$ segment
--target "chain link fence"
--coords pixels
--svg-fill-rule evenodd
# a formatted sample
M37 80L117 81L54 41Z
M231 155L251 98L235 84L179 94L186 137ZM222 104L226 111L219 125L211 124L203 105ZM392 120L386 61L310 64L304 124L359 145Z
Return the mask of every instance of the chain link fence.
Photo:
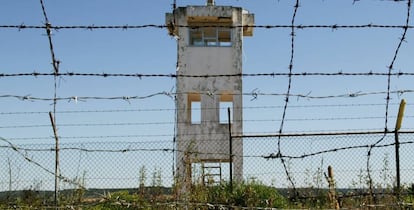
M275 189L287 199L294 197L307 198L317 196L316 192L323 192L325 197L329 188L328 166L332 167L334 172L332 176L337 194L339 198L350 194L364 196L369 194L390 193L395 197L396 175L396 146L394 133L378 133L318 134L307 134L279 136L275 135L233 137L243 139L243 171L244 183L255 183ZM108 192L128 191L128 194L139 194L140 190L158 188L160 193L172 201L177 201L178 197L174 195L175 179L175 155L174 142L170 140L158 141L102 142L91 142L60 144L60 165L59 188L63 195L82 189L80 203L108 196ZM26 144L16 145L4 138L0 145L1 171L0 182L1 200L13 203L15 198L36 192L37 198L49 200L54 188L55 144ZM402 192L406 199L411 196L413 179L411 175L414 171L411 154L414 148L414 132L401 132L399 136L399 151L400 177ZM221 167L220 178L223 184L229 181L229 164L223 163ZM193 185L199 185L197 179L207 171L193 170Z
M386 186L391 187L395 185L396 174L395 139L394 133L389 133L384 136L384 133L350 134L339 134L317 135L309 134L286 136L281 137L280 139L276 136L264 136L244 137L244 160L245 166L244 173L246 178L257 179L279 188L300 187L326 187L327 183L325 180L324 175L327 171L328 166L332 166L335 172L335 177L337 188L361 188L366 187L367 175L369 169L373 181L376 185L384 187ZM406 186L410 186L413 181L411 176L413 168L411 154L412 149L414 149L412 133L399 133L400 152L399 156L401 177L401 183ZM281 159L284 160L286 167L283 166ZM288 176L293 181L289 183ZM380 144L376 144L380 139Z

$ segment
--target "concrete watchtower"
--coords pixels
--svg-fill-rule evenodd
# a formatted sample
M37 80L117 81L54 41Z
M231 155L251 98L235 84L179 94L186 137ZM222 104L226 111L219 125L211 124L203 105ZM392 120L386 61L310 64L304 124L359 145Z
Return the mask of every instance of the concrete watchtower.
M216 6L213 0L207 0L207 4L203 6L189 6L176 8L172 13L166 13L166 22L169 27L169 33L177 38L178 52L176 90L178 94L176 100L177 105L176 162L178 180L188 183L191 179L191 172L192 164L203 163L229 163L229 137L227 107L231 107L231 126L233 135L241 135L243 130L242 121L242 50L243 36L252 36L254 20L254 16L241 8L229 6ZM243 143L241 139L236 139L232 142L234 179L239 181L243 180ZM190 77L202 75L234 75L232 76L198 77Z

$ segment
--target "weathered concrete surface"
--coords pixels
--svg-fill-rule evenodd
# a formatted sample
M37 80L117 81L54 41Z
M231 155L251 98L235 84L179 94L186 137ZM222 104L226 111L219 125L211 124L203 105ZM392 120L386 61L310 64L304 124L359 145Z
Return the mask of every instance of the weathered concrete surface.
M189 77L178 77L176 87L178 93L176 102L177 114L177 130L176 134L177 150L177 175L179 179L185 180L191 170L190 163L209 162L229 162L229 137L228 124L220 124L219 115L220 101L232 100L233 122L231 126L233 135L241 135L243 130L242 121L242 77L222 77L195 78ZM177 65L177 75L214 75L242 74L242 44L243 35L252 37L253 29L247 25L253 25L254 19L253 15L238 7L222 6L213 6L195 6L179 7L171 13L166 14L166 22L169 26L169 33L177 38L177 48L178 52ZM196 26L203 25L224 27L231 28L231 46L222 47L190 46L190 29L189 25ZM243 139L234 139L233 144L233 173L235 180L243 180ZM201 107L201 122L197 124L191 124L191 101L195 99L194 95L199 95Z

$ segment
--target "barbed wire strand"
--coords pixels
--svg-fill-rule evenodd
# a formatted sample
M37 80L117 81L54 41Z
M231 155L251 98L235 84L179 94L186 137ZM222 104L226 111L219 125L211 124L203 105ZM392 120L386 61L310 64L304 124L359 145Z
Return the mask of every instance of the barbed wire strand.
M268 159L288 158L289 159L303 159L309 157L320 155L328 153L332 153L346 150L359 149L367 148L368 149L372 147L372 144L367 144L365 145L358 145L342 147L329 149L301 155L296 156L286 155L282 155L272 154L264 156L243 156L246 157L258 157ZM394 146L396 145L395 141L394 143L384 144L383 145L379 144L374 147L376 148L382 148ZM413 144L414 142L414 141L408 141L404 142L400 142L398 143L404 145L407 144Z
M22 101L27 101L31 102L36 101L64 101L77 103L80 102L86 102L89 100L121 100L125 101L129 103L133 100L140 100L152 98L158 96L166 96L170 99L177 95L183 94L187 94L190 92L176 92L163 91L141 96L110 96L106 97L100 96L81 96L59 97L55 98L39 97L31 96L31 94L23 95L14 95L10 94L4 95L0 95L0 98L14 98L18 99ZM229 95L238 96L240 95L253 97L250 100L255 100L259 99L259 96L264 96L289 97L295 97L305 99L321 99L344 98L353 98L365 96L380 95L386 94L389 98L391 94L396 94L400 97L404 94L410 94L414 93L414 89L393 90L385 91L379 91L367 92L357 91L353 92L334 95L311 95L311 91L305 94L278 93L266 93L260 92L257 88L250 92L246 92L238 94L236 93ZM203 91L198 93L202 95L215 96L220 96L224 94L220 93L215 93L211 91Z
M57 60L55 54L54 48L53 45L51 27L52 27L50 23L48 18L43 0L40 0L42 11L45 21L45 26L46 34L48 39L49 47L51 55L53 69L54 69L53 73L54 79L54 89L53 108L54 120L56 123L56 111L57 99L56 101L57 95L57 74L59 74L59 65L60 61Z
M327 25L287 25L253 25L236 25L228 26L206 25L201 26L193 25L174 25L174 27L183 28L190 28L194 29L199 28L218 27L223 28L247 28L245 27L264 29L316 29L330 29L334 30L339 29L367 29L371 28L394 29L413 29L414 27L413 25L390 25L378 24L368 23L370 24L350 25L333 24ZM92 24L90 25L59 25L50 26L49 28L54 30L71 29L84 29L90 31L101 29L120 29L122 30L135 29L153 28L164 29L170 26L163 24L153 24L131 25L126 24L124 25L98 25ZM20 31L26 29L46 29L48 26L38 25L27 25L23 24L17 25L0 25L0 28L18 29Z
M50 170L41 164L35 161L31 158L25 153L20 150L25 150L15 145L8 140L4 138L0 137L0 141L2 141L8 144L8 146L0 146L3 147L10 148L23 158L30 163L31 163L38 167L44 171L63 181L74 185L79 187L84 188L81 184L75 181L60 174L56 174L56 173ZM52 151L54 150L52 147Z
M63 147L58 149L60 151L69 150L73 150L87 152L102 152L115 153L138 152L172 152L172 153L176 151L181 152L187 152L190 154L218 155L228 156L228 153L222 152L203 152L195 151L179 150L171 148L134 148L112 149L89 149L82 147ZM30 158L24 153L21 151L28 152L45 152L56 151L56 149L52 147L48 148L41 149L27 148L16 146L6 139L0 137L0 141L5 141L8 145L0 145L0 148L8 148L13 150L19 153L24 159L37 166L48 173L53 175L64 181L69 183L84 188L81 184L74 181L61 175L58 175L54 172L48 169L39 163L35 161Z
M357 145L333 148L294 156L295 155L282 155L273 153L268 155L235 155L235 156L247 158L282 159L280 158L295 159L303 159L328 153L333 153L342 151L367 148L371 148L373 146L370 144L366 144L362 145ZM173 148L131 148L131 144L137 144L134 142L126 142L129 146L119 149L90 149L83 147L62 147L58 150L65 151L69 151L71 150L90 153L116 153L139 152L169 152L173 153L177 151L180 152L184 152L187 150L177 150ZM11 142L1 137L0 140L5 141L9 145L0 145L0 149L1 148L11 149L18 152L28 161L33 163L49 173L54 173L48 169L36 162L31 159L27 156L27 152L48 152L55 151L52 144L45 144L41 146L51 146L46 148L31 148L20 146L13 145ZM309 135L307 134L302 135L301 137L306 136L329 135L329 136L352 135L365 135L369 133L369 135L376 134L383 134L383 131L379 132L370 132L352 133L342 134L338 133ZM194 150L189 153L201 155L205 154L224 155L228 155L228 153L222 152L203 152ZM393 143L383 144L378 144L374 147L379 148L383 148L395 146L396 144L394 141ZM398 144L405 145L414 144L414 141L403 141ZM270 135L265 137L262 136L262 138L278 138L279 134L274 136ZM294 135L286 135L284 136L296 137L298 137ZM97 142L93 144L100 144L101 146L102 142ZM409 131L408 134L413 134L413 131ZM63 179L71 180L67 178ZM112 142L115 143L120 143L118 142ZM25 153L21 152L24 151Z
M120 149L90 149L83 147L62 147L58 149L61 151L67 151L71 150L74 151L78 151L90 153L116 153L139 152L176 152L174 151L182 152L186 152L183 150L175 150L172 148L132 148L130 146ZM273 153L269 155L244 155L240 157L272 159L279 159L283 158L294 159L302 159L327 153L338 152L344 150L367 148L371 147L370 143L365 145L358 145L342 147L329 149L301 155L297 156L289 155L281 155ZM51 152L56 151L52 144L46 144L42 146L49 145L51 146L47 148L29 148L20 146L10 145L1 145L0 148L13 149L11 150L29 152ZM225 155L228 153L212 152L203 152L194 150L189 153L194 154L200 155L204 154ZM31 162L40 167L44 170L51 174L56 174L55 173L34 161L25 155L25 160ZM377 148L394 146L395 142L383 145L376 145ZM406 142L401 142L402 145L406 144L410 144L414 143L414 141L408 141ZM239 154L234 156L240 156Z
M34 71L36 72L16 73L0 73L0 78L5 77L26 77L31 76L35 77L46 76L56 76L61 77L65 76L72 77L78 76L83 77L102 77L106 78L113 77L133 77L141 79L144 78L158 77L173 78L203 78L226 77L269 77L304 76L302 77L311 76L387 76L398 76L396 77L405 76L414 76L414 72L401 72L403 71L386 73L382 72L375 72L371 71L365 72L345 72L341 71L333 72L303 72L291 73L275 72L265 73L267 72L259 73L247 73L225 74L164 74L160 73L156 74L134 73L89 73L71 72L45 73Z
M393 69L394 64L398 56L401 47L403 42L406 41L406 36L408 29L410 17L411 5L411 0L407 0L407 9L405 26L403 29L403 33L397 46L392 59L391 63L388 67L387 87L387 91L385 113L385 122L384 135L368 149L367 158L367 174L369 189L372 198L376 199L373 195L373 180L370 171L370 162L373 148L384 140L387 134L388 128L388 120L389 108L391 89L391 73ZM376 202L376 200L374 200L374 205Z
M299 7L299 0L296 0L296 2L294 6L294 10L291 22L291 46L289 67L288 84L285 101L279 129L279 134L282 134L285 121L290 94L292 82L292 78L291 74L293 71L294 58L295 46L295 27L294 27L297 11ZM282 164L285 171L287 177L293 189L293 194L295 198L297 195L295 184L292 177L291 177L286 163L283 157L281 157L280 160ZM281 138L283 138L279 135L277 143L277 154L281 156L282 156L281 147Z
M55 127L56 119L57 96L57 80L58 76L57 75L59 72L59 65L60 61L57 60L55 54L52 38L51 25L48 18L43 0L40 0L40 2L43 14L45 21L45 29L47 34L51 56L52 63L54 72L54 80L53 111L53 115L51 111L50 114L50 118L52 121L52 125L55 135L55 171L55 180L54 201L56 206L60 205L59 204L60 184L60 171L59 148L59 139L56 133L57 128Z

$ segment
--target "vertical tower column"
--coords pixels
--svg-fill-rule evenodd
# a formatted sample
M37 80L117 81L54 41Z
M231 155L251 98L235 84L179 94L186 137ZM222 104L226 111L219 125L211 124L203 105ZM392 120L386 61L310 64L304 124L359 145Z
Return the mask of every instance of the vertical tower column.
M214 0L207 0L207 6L196 6L178 7L171 13L166 14L166 20L170 35L177 37L177 49L178 53L176 90L178 94L176 103L177 115L176 143L177 147L176 155L177 179L181 184L190 182L197 177L192 177L191 170L193 164L216 163L229 163L229 144L228 121L221 118L227 119L227 114L222 115L227 112L227 107L221 107L225 105L231 106L232 112L232 135L243 135L242 102L242 76L204 77L190 77L205 75L242 75L242 45L243 36L252 36L252 27L247 27L254 23L254 16L241 8L228 6L216 6ZM234 181L243 181L243 140L235 138L232 144Z

